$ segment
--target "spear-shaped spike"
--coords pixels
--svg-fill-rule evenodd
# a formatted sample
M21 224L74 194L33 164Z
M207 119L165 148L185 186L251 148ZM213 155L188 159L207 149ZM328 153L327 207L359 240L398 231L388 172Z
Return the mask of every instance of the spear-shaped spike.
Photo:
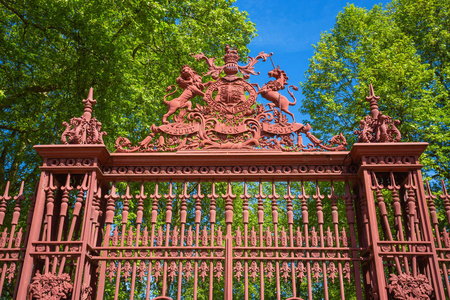
M316 181L316 193L317 194L313 195L313 199L317 200L321 200L324 199L324 194L323 196L320 192L320 189L318 183L318 181Z
M377 119L379 114L378 105L378 100L381 98L377 96L375 96L374 90L372 84L369 84L369 97L366 97L366 102L367 100L370 104L371 114L373 119Z
M153 199L157 199L157 200L161 199L162 195L159 194L159 183L157 180L155 183L155 189L154 194L152 194L149 196Z
M197 185L197 193L196 197L200 198L198 199L203 199L205 195L201 193L201 182L199 181Z
M187 190L188 190L188 182L184 182L183 187L183 192L182 197L184 197L184 199L188 199L190 195Z
M48 184L48 187L45 188L46 191L50 190L55 191L57 188L58 187L54 185L53 174L54 173L50 173Z
M5 201L9 201L11 198L11 196L9 196L10 181L7 181L6 187L2 198L1 196L0 198Z
M148 199L146 198L149 196L145 195L144 186L144 182L141 182L141 184L140 191L138 195L136 195L136 198L144 200L144 199Z
M266 198L266 195L263 194L263 190L262 183L260 180L259 185L259 192L257 196L259 199Z
M129 182L127 182L126 190L125 195L122 195L122 199L130 200L132 197L132 195L130 193Z
M394 175L392 171L390 171L390 184L388 185L388 189L392 191L393 190L399 190L401 186L397 185L396 184Z
M274 199L278 199L280 197L276 192L276 187L274 181L272 181L272 194L267 197L272 200Z
M22 181L21 184L20 189L18 195L14 197L14 200L16 200L20 198L21 199L23 199L24 198L23 193L24 185L24 181Z
M305 200L309 199L310 196L308 195L306 195L305 186L304 187L304 183L302 180L301 185L301 195L298 195L299 198Z
M248 199L252 196L249 194L248 193L248 186L247 182L244 182L244 192L242 196L243 196L243 198Z
M339 197L339 196L335 194L334 182L331 179L330 186L330 192L331 192L328 196L329 199L334 200L338 199Z
M93 99L93 87L91 87L89 91L87 99L84 99L83 102L85 105L83 116L88 122L91 120L92 108L94 104L96 104L97 100Z
M236 197L235 193L234 195L232 191L232 186L230 181L227 182L227 187L226 194L221 196L226 199L226 198L235 199Z
M428 180L424 181L426 182L426 198L431 198L433 200L437 198L435 195L434 196L431 190L431 186L430 188L429 182Z
M70 185L71 176L70 171L67 176L65 185L60 187L62 191L68 191L66 192L72 191L74 187Z
M417 186L415 185L413 181L413 177L411 172L409 172L408 177L408 182L409 183L405 184L405 188L408 189L417 189Z
M216 199L220 196L216 194L215 183L213 180L212 185L212 189L211 194L208 194L208 198L216 200L214 199Z
M169 182L169 193L164 196L167 198L174 199L175 197L175 195L173 193L173 183L171 182Z
M287 181L287 191L286 195L283 196L283 198L287 200L289 199L291 200L295 198L295 197L296 196L292 195L291 190L290 181Z
M371 186L372 190L380 191L380 190L384 188L385 187L381 184L379 184L375 174L375 172L371 172L372 181L372 185Z
M447 190L445 185L444 180L441 180L442 189L443 193L441 196L442 200L444 198L449 198L449 194L448 196Z

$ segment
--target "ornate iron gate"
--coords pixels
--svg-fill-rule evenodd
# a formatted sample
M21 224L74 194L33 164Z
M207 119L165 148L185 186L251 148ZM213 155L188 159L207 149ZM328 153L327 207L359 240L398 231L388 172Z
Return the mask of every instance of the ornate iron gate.
M197 60L206 60L213 80L206 83L188 66L184 66L176 83L184 90L179 97L165 103L169 106L161 126L152 126L149 136L134 147L127 138L117 138L115 153L110 153L103 144L101 125L92 115L93 99L92 88L85 102L85 113L79 118L73 118L62 135L63 145L43 145L34 147L44 160L40 180L25 222L21 209L24 199L21 189L13 199L7 190L0 199L0 226L9 221L0 238L1 271L0 294L2 298L31 299L382 299L443 299L450 296L449 269L450 238L438 213L445 212L450 223L450 197L443 186L441 209L428 184L423 186L419 158L427 143L400 143L400 135L392 118L380 114L372 87L369 98L372 113L362 121L358 142L347 152L345 138L338 134L327 144L311 134L311 126L288 121L290 101L279 93L287 84L287 75L277 67L268 74L276 79L261 87L246 82L258 59L266 60L270 55L262 53L246 66L239 66L237 51L228 47L224 57L225 65L219 67L203 54L196 55ZM255 101L258 94L269 101L269 111ZM311 143L303 145L305 136Z

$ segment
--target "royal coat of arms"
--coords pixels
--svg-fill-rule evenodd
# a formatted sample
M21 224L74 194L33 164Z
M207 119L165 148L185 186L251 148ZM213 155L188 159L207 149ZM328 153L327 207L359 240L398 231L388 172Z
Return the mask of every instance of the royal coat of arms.
M342 134L334 136L327 145L310 133L311 125L297 123L289 107L297 104L293 91L299 90L296 86L287 84L288 77L285 72L278 67L267 74L274 79L261 86L247 82L251 75L259 75L254 71L254 66L259 60L266 61L272 54L261 52L255 58L250 57L246 65L242 66L238 64L240 57L237 50L226 45L223 66L216 66L214 58L209 58L202 53L192 56L198 61L204 60L209 68L208 72L200 75L188 65L183 66L177 79L177 86L173 85L167 88L168 93L163 100L167 107L167 113L163 115L161 126L152 125L148 136L137 145L133 146L127 138L119 137L116 142L117 152L143 152L209 149L272 149L286 151L338 151L346 149L346 140ZM267 108L262 104L256 103L259 95L268 101ZM280 93L285 87L293 102ZM311 141L307 145L303 145L302 133ZM201 102L194 105L192 101L196 97L200 98ZM172 98L178 92L178 88L183 90L178 97ZM288 122L289 117L293 119L292 123Z

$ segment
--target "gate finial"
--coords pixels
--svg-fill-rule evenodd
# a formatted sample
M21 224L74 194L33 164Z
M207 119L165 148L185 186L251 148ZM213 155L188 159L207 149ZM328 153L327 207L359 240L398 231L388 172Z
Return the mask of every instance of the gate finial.
M102 136L107 134L105 133L107 132L101 131L100 132L102 124L96 118L92 118L92 109L93 105L97 102L93 97L93 88L91 87L89 91L87 99L84 99L83 102L85 106L83 115L78 118L75 117L70 120L70 124L63 122L63 124L66 128L61 137L61 141L65 144L104 144Z
M378 104L379 96L375 96L374 90L372 84L369 84L369 96L365 98L370 104L371 113L364 118L364 119L360 121L360 130L356 130L353 132L359 136L358 142L367 143L375 143L398 142L401 140L401 134L397 127L400 122L399 120L395 120L390 116L384 115L379 111Z

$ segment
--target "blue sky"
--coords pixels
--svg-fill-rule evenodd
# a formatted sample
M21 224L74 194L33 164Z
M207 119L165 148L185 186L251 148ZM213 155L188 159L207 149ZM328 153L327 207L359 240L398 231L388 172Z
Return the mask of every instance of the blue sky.
M337 15L348 3L352 3L356 6L370 9L375 5L381 4L385 5L389 1L369 0L362 0L350 2L334 0L297 0L277 0L237 0L234 5L242 11L248 12L250 21L255 22L258 36L249 44L250 56L256 56L259 52L274 53L272 57L274 64L284 70L289 78L288 83L296 85L300 88L299 83L304 80L304 74L308 67L308 61L313 55L313 45L319 41L321 33L332 29ZM270 80L267 74L272 68L270 60L263 62L259 62L254 68L262 73L258 76L251 76L250 81L261 85ZM297 106L290 106L290 111L294 113L297 122L301 122L305 118L309 119L309 116L302 116L298 111L303 97L300 90L296 92ZM287 92L282 93L288 97Z

